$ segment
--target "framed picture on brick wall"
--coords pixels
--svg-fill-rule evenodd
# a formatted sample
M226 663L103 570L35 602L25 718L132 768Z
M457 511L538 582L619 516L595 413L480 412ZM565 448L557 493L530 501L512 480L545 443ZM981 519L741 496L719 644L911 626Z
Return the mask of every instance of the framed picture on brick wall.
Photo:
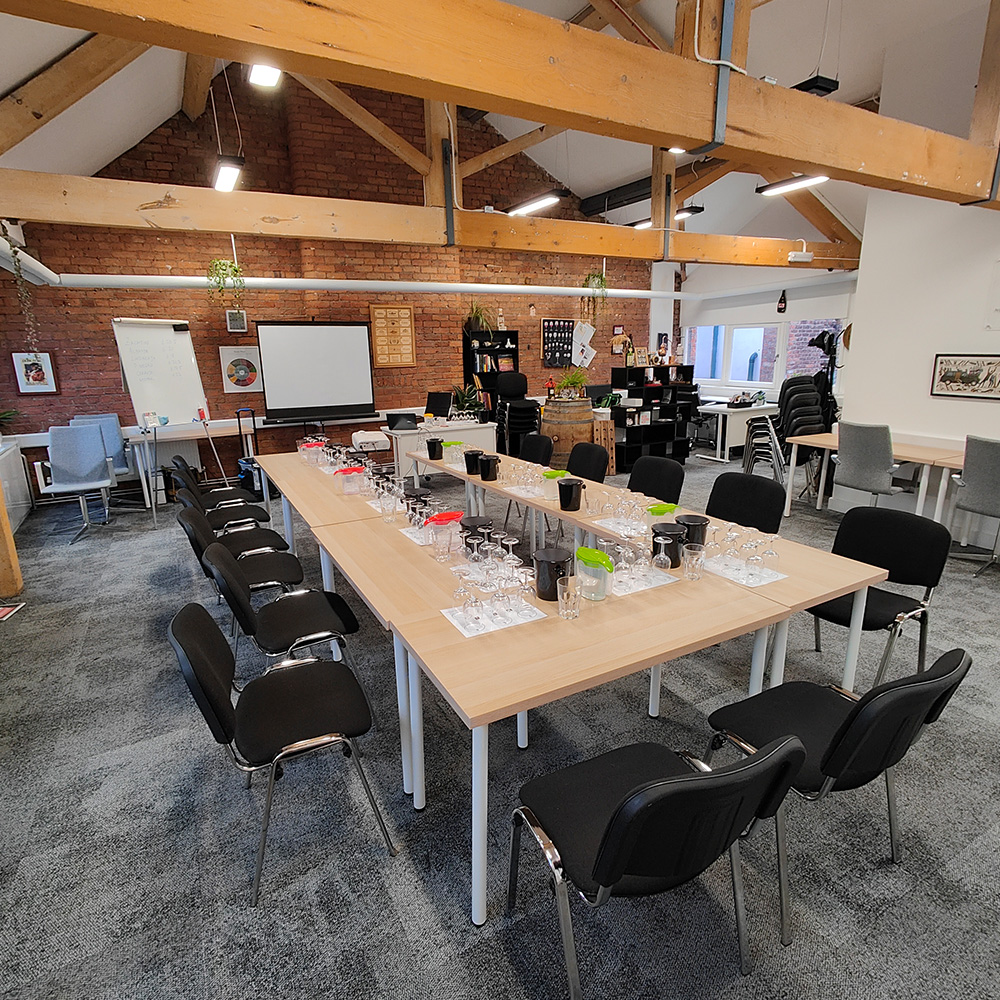
M50 354L37 352L27 352L11 354L15 371L18 393L25 394L57 393L58 391Z
M227 332L233 333L246 333L248 329L246 311L241 309L225 309Z
M392 367L416 367L415 331L412 306L403 305L382 305L370 304L371 334L373 353L373 368Z

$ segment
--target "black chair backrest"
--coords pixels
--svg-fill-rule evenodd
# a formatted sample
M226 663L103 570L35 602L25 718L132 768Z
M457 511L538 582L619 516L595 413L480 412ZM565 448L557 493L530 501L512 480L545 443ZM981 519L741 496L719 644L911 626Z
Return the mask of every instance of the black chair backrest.
M607 450L602 445L586 442L579 442L572 448L567 463L567 471L572 475L600 483L604 482L609 459Z
M215 621L205 608L195 603L189 603L176 614L168 627L168 639L176 655L185 680L216 741L223 744L231 743L235 735L235 712L231 700L231 687L235 672L235 661L228 643Z
M200 500L191 491L186 488L175 490L175 499L185 507L194 509L204 513L204 507Z
M520 372L501 372L497 375L496 384L496 391L500 399L522 399L526 396L528 384L526 376Z
M537 430L540 422L540 406L537 401L521 399L506 401L498 412L503 412L506 423L512 433L527 433Z
M545 466L549 464L553 450L553 443L551 437L544 435L532 433L524 436L521 441L519 456L522 460Z
M452 394L450 391L442 392L433 391L427 393L427 399L425 407L425 413L430 413L434 416L446 417L449 415L452 403Z
M625 875L655 878L657 891L679 885L697 876L725 852L756 818L774 816L805 759L805 751L798 737L786 736L774 741L740 761L708 773L695 773L647 783L631 791L622 801L605 829L592 874L599 885L611 887Z
M785 499L783 487L774 480L743 473L723 473L715 479L706 509L706 514L726 521L730 521L768 533L777 533L780 528Z
M220 592L234 614L244 633L249 636L256 634L257 628L257 618L250 599L251 589L236 559L228 549L219 542L214 542L205 549L202 559L204 564L209 570Z
M877 566L889 571L888 581L898 584L937 587L948 556L951 543L951 534L941 523L908 512L887 508L855 507L845 513L837 532L832 549L835 554Z
M855 706L834 737L820 766L825 776L837 778L833 788L838 790L856 788L872 780L902 759L924 725L936 721L971 665L971 657L961 648L942 654L930 669L873 688Z
M195 478L197 473L190 465L182 455L174 455L172 458L172 464L177 469L185 471Z
M196 508L184 507L177 515L177 520L186 534L200 566L207 577L212 580L212 574L203 561L204 552L208 547L216 542L216 538L206 517Z
M174 482L176 488L188 490L196 499L203 503L203 493L199 485L195 476L187 470L179 468L165 469L170 475Z
M628 484L628 489L660 500L665 503L678 503L685 474L684 466L671 458L655 456L640 456L634 463Z

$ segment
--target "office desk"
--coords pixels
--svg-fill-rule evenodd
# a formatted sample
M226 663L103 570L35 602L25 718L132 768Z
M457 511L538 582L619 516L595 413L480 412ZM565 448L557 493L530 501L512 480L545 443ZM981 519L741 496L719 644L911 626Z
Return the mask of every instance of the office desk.
M965 460L964 451L952 453L934 461L933 465L941 468L938 492L933 519L944 524L945 506L950 477L953 471L963 470Z
M717 416L716 445L715 456L698 455L698 457L709 461L728 462L730 448L745 443L747 421L753 418L777 414L779 410L778 403L755 404L749 407L730 408L727 403L708 403L698 407L698 413ZM730 426L733 420L742 421L743 436L739 441L733 441Z

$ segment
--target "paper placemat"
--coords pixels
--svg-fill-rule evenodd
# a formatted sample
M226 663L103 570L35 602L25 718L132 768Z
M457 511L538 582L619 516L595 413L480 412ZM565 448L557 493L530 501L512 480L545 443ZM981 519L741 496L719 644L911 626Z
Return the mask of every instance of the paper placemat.
M421 546L426 546L431 543L425 536L423 529L411 526L406 528L400 529L400 533L412 541Z
M625 538L631 538L645 533L647 529L644 523L622 518L611 517L596 520L594 524L605 528Z
M678 578L655 568L650 568L641 580L636 580L634 575L628 583L627 588L617 573L613 576L613 591L614 596L626 596L654 588L677 582Z
M708 571L744 586L755 588L787 578L787 575L765 568L761 570L761 579L755 583L749 583L739 578L739 572L725 565L721 555L705 561L704 567Z
M527 605L533 613L531 618L522 617L514 611L513 616L502 619L489 609L484 607L479 613L479 621L485 627L478 630L470 630L467 624L469 620L468 614L462 607L443 609L441 612L452 625L465 637L469 638L547 618L546 614L533 606Z
M516 496L524 499L541 497L543 494L542 488L535 486L520 486L518 487L509 487L508 492Z

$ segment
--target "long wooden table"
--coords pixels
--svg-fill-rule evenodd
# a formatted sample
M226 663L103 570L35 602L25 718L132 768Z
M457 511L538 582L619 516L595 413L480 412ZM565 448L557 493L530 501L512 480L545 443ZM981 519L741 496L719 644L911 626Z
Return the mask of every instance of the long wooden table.
M953 447L943 448L909 444L893 441L893 457L895 461L910 462L921 465L922 469L916 504L916 514L923 515L931 472L934 466L942 468L942 483L946 485L948 471L953 468L961 468L961 463L954 465L945 464L962 457ZM787 480L784 516L789 516L793 494L793 480L799 446L810 447L823 451L816 510L822 509L831 452L839 450L839 435L830 431L817 434L791 436L786 439L792 446ZM939 521L943 510L943 494L939 493L934 519Z

